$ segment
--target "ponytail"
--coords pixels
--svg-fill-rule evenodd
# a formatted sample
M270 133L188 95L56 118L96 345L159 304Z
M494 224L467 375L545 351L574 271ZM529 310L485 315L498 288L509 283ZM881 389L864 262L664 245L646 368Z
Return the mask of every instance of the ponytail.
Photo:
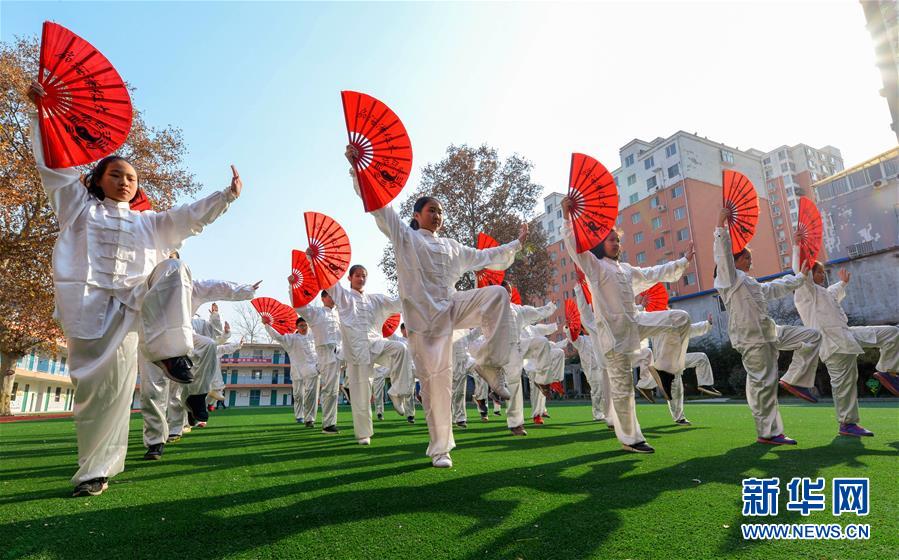
M417 219L413 218L410 221L409 226L411 229L416 230L420 229L420 226Z

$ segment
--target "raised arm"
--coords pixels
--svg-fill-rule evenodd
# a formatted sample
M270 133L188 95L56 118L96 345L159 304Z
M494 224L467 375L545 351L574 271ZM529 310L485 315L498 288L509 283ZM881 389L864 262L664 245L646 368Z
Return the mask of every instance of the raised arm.
M192 297L192 303L195 309L204 304L215 301L243 301L253 299L259 283L253 284L238 284L234 282L219 280L193 280Z
M580 285L576 285L573 290L575 294L575 298L580 315L582 323L587 329L596 332L596 319L591 305L587 303L586 298Z
M845 269L840 269L839 273L841 280L838 282L828 287L828 292L831 293L838 303L842 301L847 294L847 287L851 277L851 274ZM810 272L807 276L811 276Z
M702 322L692 323L691 325L689 334L689 338L699 337L707 334L711 331L712 323L709 321L700 321Z
M558 325L554 324L540 323L532 326L532 330L535 335L544 336L548 336L554 333L558 330Z
M780 278L759 284L766 299L775 299L784 297L795 291L802 286L805 281L805 274L794 275L788 274Z
M274 342L282 347L287 352L289 345L286 335L281 335L268 324L264 324L265 329Z
M715 262L717 269L717 274L714 281L715 288L727 288L733 286L736 282L737 278L730 235L726 226L727 220L727 209L722 209L719 214L719 222L714 232L713 253Z
M218 345L216 351L217 355L220 359L224 355L233 353L238 350L242 347L243 342L242 340L234 343L226 343Z
M551 316L556 311L556 305L552 302L548 303L548 304L538 308L526 305L520 306L520 311L522 319L522 323L525 325L533 325Z
M515 256L523 245L519 238L511 242L495 247L484 249L477 249L463 245L453 240L449 240L456 245L461 259L461 273L485 269L496 270L504 270L510 267L514 262Z
M84 208L89 199L88 191L81 181L79 172L73 168L52 169L47 167L45 162L42 141L37 113L33 113L31 120L31 131L32 147L37 169L41 178L42 185L46 194L50 205L57 218L60 230L66 230Z
M683 257L676 260L652 267L636 267L625 264L622 266L629 267L632 272L631 277L633 289L636 293L643 292L659 282L676 282L681 278L689 265L689 261L687 257Z

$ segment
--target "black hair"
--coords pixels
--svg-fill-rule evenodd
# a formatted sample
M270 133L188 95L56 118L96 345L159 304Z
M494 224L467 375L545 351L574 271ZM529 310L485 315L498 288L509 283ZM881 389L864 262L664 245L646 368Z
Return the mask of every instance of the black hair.
M354 273L355 271L360 269L366 272L367 274L367 270L363 265L357 264L353 265L349 268L348 276L351 277Z
M126 158L116 155L110 155L100 160L89 173L85 176L84 183L89 193L99 200L105 200L105 195L100 185L100 181L110 164L119 161L131 164ZM135 195L130 202L139 196L139 190Z
M401 328L399 329L405 329L406 327L404 322L402 322L399 327Z
M321 296L324 297L330 297L330 295L327 290L323 289L321 291Z
M295 326L297 326L298 327L300 323L306 323L307 321L302 316L298 316L297 321L296 319Z
M752 253L748 247L744 247L743 249L736 253L732 255L734 262L739 258L747 254ZM717 278L717 264L713 269L713 278Z
M589 250L597 259L601 260L607 257L617 261L621 255L619 250L619 255L615 256L608 255L605 253L604 246L605 241L614 233L619 236L620 240L620 234L616 228L612 228L606 236L595 246Z
M424 196L417 199L413 206L413 213L418 213L422 212L424 208L427 204L432 202L439 204L439 200L433 197L428 196ZM410 227L414 230L420 229L420 224L419 226L418 220L413 217L410 221Z

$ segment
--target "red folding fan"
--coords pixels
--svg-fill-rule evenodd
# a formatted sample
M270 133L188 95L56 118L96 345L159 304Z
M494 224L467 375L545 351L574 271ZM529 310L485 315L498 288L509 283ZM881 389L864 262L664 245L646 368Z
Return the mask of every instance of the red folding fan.
M589 284L583 272L579 267L575 267L579 284L581 287L586 301L588 305L592 305L592 294L589 287Z
M659 282L654 285L640 294L644 299L644 310L648 312L661 311L667 310L669 298L667 291L663 283Z
M572 222L578 253L589 250L604 240L614 226L618 213L618 192L613 177L599 161L585 154L573 153L571 159L568 196L573 203L571 211Z
M396 114L382 102L368 95L352 91L341 92L349 142L358 152L355 169L360 186L365 211L370 212L384 207L398 195L403 188L409 176L412 165L412 153L411 142L404 126Z
M565 299L565 314L567 323L572 341L576 341L579 337L582 325L581 318L576 302L572 299Z
M322 290L334 285L345 273L350 264L351 252L349 240L345 231L335 220L324 214L313 212L305 212L304 216L309 246L313 263L314 273Z
M550 387L551 391L557 394L562 395L564 394L564 388L561 381L556 381L552 383L551 382Z
M130 209L135 211L142 212L148 210L152 210L152 205L149 199L143 189L138 188L137 193L133 199L129 202Z
M822 244L823 224L819 211L813 202L808 197L799 197L798 216L796 231L796 239L799 246L801 263L805 263L810 270L817 260Z
M320 291L319 285L306 255L303 251L293 250L292 255L291 273L290 278L291 298L293 307L301 307L307 305L317 296Z
M292 333L296 330L297 315L294 309L272 298L264 297L259 297L251 300L253 307L260 313L263 323L269 325L277 332L282 335Z
M754 187L747 177L738 172L727 169L723 171L723 200L724 206L728 211L729 228L732 245L732 252L735 254L743 250L755 234L759 213L758 196Z
M400 319L401 315L398 313L396 313L387 318L384 322L382 326L382 334L384 338L387 338L394 334L398 327L400 323Z
M475 272L478 288L494 285L500 285L504 278L505 271L499 271L484 269ZM499 246L499 244L494 238L482 232L478 234L477 249L485 249Z
M511 287L510 302L519 305L523 304L522 303L522 299L520 293L516 287Z
M39 122L44 156L49 168L66 168L93 162L117 150L125 141L131 128L132 110L130 98L124 82L109 61L89 43L62 26L48 21L43 24L39 63L38 81L47 94L38 101Z

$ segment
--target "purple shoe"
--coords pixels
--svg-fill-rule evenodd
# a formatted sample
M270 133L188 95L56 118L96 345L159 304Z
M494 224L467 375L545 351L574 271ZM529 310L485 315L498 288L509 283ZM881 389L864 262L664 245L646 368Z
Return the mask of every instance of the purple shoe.
M757 443L772 445L797 445L797 441L792 439L782 434L769 438L763 438L761 437L757 438Z
M888 373L877 372L872 376L879 381L884 388L895 396L899 397L899 375Z
M798 398L805 400L812 403L817 403L818 401L811 393L809 389L802 387L792 385L780 379L779 383L780 387Z
M865 429L857 424L851 423L844 424L841 424L838 433L843 436L866 437L873 437L874 433Z

